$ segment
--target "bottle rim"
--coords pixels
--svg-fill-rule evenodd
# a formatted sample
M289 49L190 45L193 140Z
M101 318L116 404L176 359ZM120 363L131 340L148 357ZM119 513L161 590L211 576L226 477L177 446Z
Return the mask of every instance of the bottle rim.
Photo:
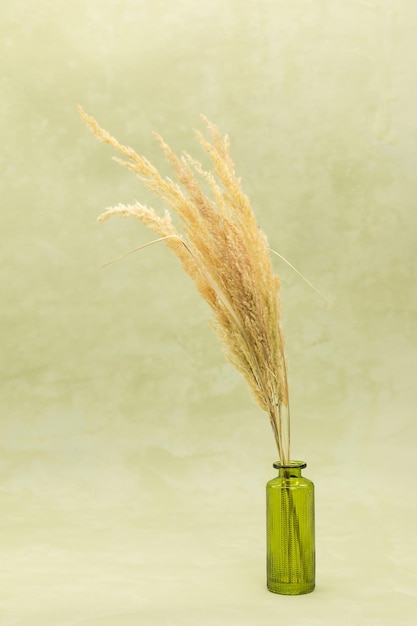
M273 467L277 469L303 469L307 466L307 462L297 460L293 460L286 464L279 461L277 461L273 463Z

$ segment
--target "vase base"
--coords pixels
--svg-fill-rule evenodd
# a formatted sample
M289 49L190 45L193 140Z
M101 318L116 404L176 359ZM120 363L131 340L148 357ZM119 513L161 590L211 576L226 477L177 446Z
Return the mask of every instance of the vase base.
M311 593L315 589L315 585L311 583L281 583L283 582L276 583L272 582L268 582L267 587L270 592L283 595L299 595Z

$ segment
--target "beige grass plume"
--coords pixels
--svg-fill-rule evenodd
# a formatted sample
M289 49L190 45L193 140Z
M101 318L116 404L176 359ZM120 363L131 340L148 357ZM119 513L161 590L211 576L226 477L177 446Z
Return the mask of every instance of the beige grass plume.
M122 157L115 160L139 176L146 186L175 212L177 219L175 225L168 210L161 218L153 209L138 203L131 205L118 205L105 211L97 220L103 221L113 215L134 217L155 232L178 257L184 269L193 280L200 294L210 305L213 316L213 327L225 348L227 358L244 376L259 406L268 413L281 461L287 463L290 459L290 440L288 390L284 342L280 319L279 278L273 273L267 240L264 234L259 228L247 197L243 192L230 155L228 136L222 137L216 127L202 115L210 139L206 139L200 132L196 132L200 145L210 155L213 171L206 171L199 162L186 153L178 157L158 134L154 134L173 171L177 182L161 175L146 158L137 154L132 148L122 145L79 107L80 115L97 137L117 150ZM210 196L203 191L201 181L210 189Z

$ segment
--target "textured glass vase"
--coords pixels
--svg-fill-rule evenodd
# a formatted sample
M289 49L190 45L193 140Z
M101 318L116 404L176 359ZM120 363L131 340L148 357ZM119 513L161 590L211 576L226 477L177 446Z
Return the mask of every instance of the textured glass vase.
M272 465L279 470L278 476L267 483L267 587L272 592L281 594L292 595L304 594L313 591L315 584L315 542L314 519L314 483L301 475L301 470L306 467L306 463L299 461L291 461L287 466L277 462Z

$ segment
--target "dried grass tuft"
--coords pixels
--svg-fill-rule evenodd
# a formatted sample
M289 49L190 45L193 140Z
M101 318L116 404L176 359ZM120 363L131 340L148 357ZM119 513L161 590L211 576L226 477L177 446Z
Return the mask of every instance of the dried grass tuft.
M179 259L184 269L192 279L201 295L211 307L213 316L212 325L224 346L227 358L244 376L259 406L268 413L281 462L287 463L290 459L290 439L287 371L280 311L280 280L273 272L266 236L259 228L248 198L243 192L231 157L228 136L222 137L216 127L206 117L202 118L208 132L209 140L197 131L197 139L212 161L213 171L204 170L201 163L186 153L177 156L159 135L155 136L171 167L177 182L161 175L146 158L137 154L132 148L122 145L79 107L80 115L97 137L117 150L122 157L115 160L136 174L153 193L164 201L176 213L178 220L175 226L168 209L161 218L152 208L137 203L130 205L120 205L107 209L97 220L103 221L114 215L121 217L134 217L157 234ZM210 191L210 197L203 191L201 181Z

